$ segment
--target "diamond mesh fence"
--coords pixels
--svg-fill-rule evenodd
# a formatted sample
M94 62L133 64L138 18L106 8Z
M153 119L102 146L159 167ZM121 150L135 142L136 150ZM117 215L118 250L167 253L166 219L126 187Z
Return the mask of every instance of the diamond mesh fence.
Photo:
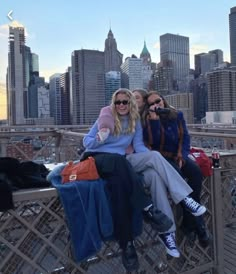
M116 242L105 242L99 253L95 256L79 264L74 262L69 234L64 217L63 209L56 191L51 189L45 190L41 198L39 193L35 194L41 190L26 191L17 194L17 198L15 198L15 209L0 214L0 274L30 274L53 273L97 273L125 273L121 260L121 251ZM175 274L190 271L193 273L198 273L198 267L203 267L214 261L214 246L212 245L206 248L202 248L197 241L192 241L184 236L180 229L177 230L177 240L182 256L178 259L167 257L164 247L159 240L158 234L149 224L144 224L142 235L136 239L135 244L138 253L140 265L139 273L171 273ZM208 210L204 217L209 230L213 232L212 213L211 181L206 179L204 183L204 187L202 197L202 202L207 206ZM181 209L176 206L174 208L177 224L180 223Z

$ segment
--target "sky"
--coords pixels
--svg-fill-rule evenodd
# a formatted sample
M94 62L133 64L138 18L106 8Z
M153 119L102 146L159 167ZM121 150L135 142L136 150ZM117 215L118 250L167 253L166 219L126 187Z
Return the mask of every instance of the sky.
M194 68L193 58L194 54L215 49L222 49L224 53L224 59L230 62L229 37L229 21L228 17L231 7L236 6L236 1L230 0L149 0L142 1L132 0L121 0L117 1L105 0L92 0L88 1L74 0L41 0L37 1L27 0L0 0L0 84L5 82L7 63L8 42L9 24L24 25L26 32L26 45L30 47L31 51L39 55L39 64L40 76L44 76L46 80L54 73L64 73L71 62L71 52L80 49L93 49L103 51L108 32L111 28L117 43L118 50L122 53L124 58L134 54L139 57L145 41L153 62L160 62L159 39L160 35L167 33L179 34L190 38L190 60L191 68ZM13 22L6 16L11 10Z

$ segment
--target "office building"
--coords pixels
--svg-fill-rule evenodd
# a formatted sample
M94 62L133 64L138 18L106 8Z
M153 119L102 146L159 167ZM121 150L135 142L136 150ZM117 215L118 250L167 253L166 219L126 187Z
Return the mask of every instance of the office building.
M229 20L229 25L230 43L230 48L231 64L232 66L236 66L236 6L230 9Z
M219 49L217 49L209 51L210 54L215 54L215 62L216 66L217 66L221 65L224 61L223 55L223 51Z
M173 62L170 60L164 60L157 64L157 68L155 72L156 85L156 89L163 95L167 95L172 93L173 90L175 90L174 86L173 69Z
M25 32L23 27L13 27L9 26L9 49L8 58L7 87L8 109L8 115L9 125L17 125L24 124L27 116L27 91L28 89L26 79L26 73L27 75L26 66L26 59L25 36Z
M177 109L182 111L186 122L188 124L192 124L193 122L193 94L191 93L179 93L181 94L176 94L165 96L165 98L170 105Z
M160 57L161 61L168 60L172 61L173 65L173 76L175 82L176 80L176 89L181 92L183 92L187 90L189 78L190 61L189 50L189 38L184 36L167 33L165 34L160 36Z
M68 68L68 70L60 75L60 83L61 101L61 125L67 125L71 124L70 113L70 68Z
M203 75L212 70L222 65L223 61L223 51L219 49L215 49L217 50L212 50L207 53L202 53L194 55L195 65L195 78L199 77L201 74Z
M199 77L195 79L190 82L190 91L193 95L194 123L201 123L201 121L206 115L207 110L208 112L208 99L207 80L205 76L201 75Z
M76 50L72 52L72 98L73 105L72 106L72 124L92 124L96 120L101 108L105 105L105 78L104 73L105 69L104 60L104 52L93 50Z
M39 77L38 55L31 52L31 48L25 45L25 32L24 27L15 27L9 26L9 48L8 59L7 82L8 111L9 125L18 125L27 123L26 119L31 118L38 118L38 104L37 100L38 100L37 88L44 85L44 79Z
M121 87L121 72L120 74L121 69L120 67L122 63L123 56L124 55L119 52L117 48L117 44L111 29L110 29L108 33L107 39L105 41L104 57L105 67L105 104L109 104L111 100L112 95L115 91Z
M220 111L235 111L236 109L236 70L230 69L231 68L226 68L224 69L220 69L210 72L207 75L208 91L208 110L209 112Z
M49 90L50 108L50 116L54 118L54 122L56 125L60 125L62 120L62 112L61 108L62 100L61 94L60 79L61 74L60 73L56 73L49 77Z
M151 56L147 48L146 43L144 40L144 46L142 51L140 55L140 57L142 60L142 70L143 86L141 86L145 89L149 90L150 88L150 82L152 78L153 72L151 68Z
M120 53L117 48L117 44L113 34L111 30L109 30L107 38L105 41L104 57L105 63L105 73L111 71L120 71L120 67L122 63L123 54Z
M37 118L39 117L38 104L38 89L42 87L45 87L45 80L43 77L39 77L39 73L36 71L31 73L30 82L28 88L28 113L27 118Z
M32 72L39 72L39 58L37 54L33 53L31 54L32 58Z
M137 57L133 55L132 57L128 57L126 58L124 63L121 66L121 86L125 88L127 88L131 90L138 88L143 88L143 71L142 62L143 62L141 58L137 58Z
M105 104L107 105L111 103L112 94L118 89L121 87L121 73L117 71L110 71L106 73L105 74Z
M49 94L49 90L46 86L42 86L38 88L38 93L37 91L38 97L38 118L51 121L52 119L50 117L50 111Z

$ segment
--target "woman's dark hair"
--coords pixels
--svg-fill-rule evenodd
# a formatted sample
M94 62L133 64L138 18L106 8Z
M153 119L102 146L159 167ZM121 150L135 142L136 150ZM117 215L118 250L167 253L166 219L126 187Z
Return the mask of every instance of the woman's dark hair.
M164 104L164 108L167 108L171 111L167 114L163 115L165 117L169 119L177 119L178 112L177 111L173 106L169 105L169 104L166 100L159 92L155 91L152 91L148 92L148 93L146 97L146 103L148 99L151 95L155 94L157 95L163 100Z
M143 105L142 109L139 109L139 113L142 125L144 126L145 124L147 113L147 107L148 109L147 102L147 97L148 93L146 89L139 88L137 88L133 90L132 89L132 93L137 92L142 96L144 103L144 107Z

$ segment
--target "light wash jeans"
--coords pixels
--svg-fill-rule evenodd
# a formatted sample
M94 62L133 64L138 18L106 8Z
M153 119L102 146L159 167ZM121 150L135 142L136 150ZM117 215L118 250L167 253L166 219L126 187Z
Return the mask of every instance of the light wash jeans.
M176 227L172 209L170 205L167 191L170 195L175 204L177 204L192 192L191 188L179 174L165 159L159 152L155 151L147 151L149 152L136 153L130 154L126 156L127 160L130 162L136 172L143 174L146 187L149 187L154 205L165 214L173 221L173 225L167 232L172 232L176 230Z

